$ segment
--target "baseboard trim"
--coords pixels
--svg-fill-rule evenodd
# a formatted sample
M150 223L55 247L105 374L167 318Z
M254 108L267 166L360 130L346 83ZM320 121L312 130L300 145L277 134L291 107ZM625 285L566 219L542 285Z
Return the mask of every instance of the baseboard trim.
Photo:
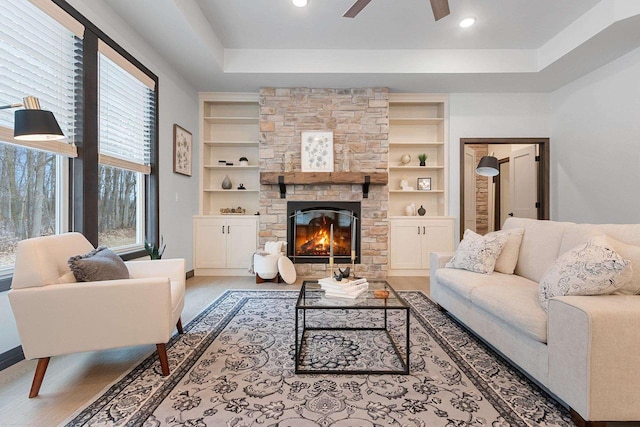
M1 371L25 359L23 351L21 346L19 346L0 354L0 371Z
M186 279L189 279L195 276L195 270L192 269L192 270L186 272Z

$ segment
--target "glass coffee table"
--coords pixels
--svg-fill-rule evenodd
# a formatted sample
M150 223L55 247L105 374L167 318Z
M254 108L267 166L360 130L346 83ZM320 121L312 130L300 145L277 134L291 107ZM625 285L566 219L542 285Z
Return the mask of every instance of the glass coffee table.
M410 314L409 306L386 281L371 280L367 291L355 299L327 297L317 281L304 281L297 300L295 318L295 374L409 374ZM387 298L377 298L373 295L376 290L389 292Z

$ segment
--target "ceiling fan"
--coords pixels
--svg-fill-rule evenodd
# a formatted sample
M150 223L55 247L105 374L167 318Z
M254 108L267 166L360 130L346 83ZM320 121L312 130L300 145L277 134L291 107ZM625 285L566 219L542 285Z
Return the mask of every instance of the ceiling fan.
M430 0L431 5L435 20L435 22L446 16L450 14L448 0ZM343 17L353 18L357 15L369 4L371 0L357 0L345 13Z

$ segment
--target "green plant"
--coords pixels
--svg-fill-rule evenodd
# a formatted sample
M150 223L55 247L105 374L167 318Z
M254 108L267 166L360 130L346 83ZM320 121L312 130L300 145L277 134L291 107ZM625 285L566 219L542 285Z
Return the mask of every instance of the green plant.
M425 162L427 158L427 154L423 153L418 155L418 158L420 162Z
M163 237L161 234L160 242L158 246L155 245L155 243L150 243L145 239L144 246L145 250L152 260L161 259L166 247L163 241Z

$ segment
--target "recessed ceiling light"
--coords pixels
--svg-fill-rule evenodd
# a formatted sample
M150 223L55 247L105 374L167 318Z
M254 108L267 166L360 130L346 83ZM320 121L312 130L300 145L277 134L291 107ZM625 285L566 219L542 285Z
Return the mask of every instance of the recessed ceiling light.
M292 0L292 2L295 6L300 7L304 7L307 5L308 1L309 0Z
M472 17L468 17L463 19L459 22L459 26L462 28L467 28L475 24L476 18Z

